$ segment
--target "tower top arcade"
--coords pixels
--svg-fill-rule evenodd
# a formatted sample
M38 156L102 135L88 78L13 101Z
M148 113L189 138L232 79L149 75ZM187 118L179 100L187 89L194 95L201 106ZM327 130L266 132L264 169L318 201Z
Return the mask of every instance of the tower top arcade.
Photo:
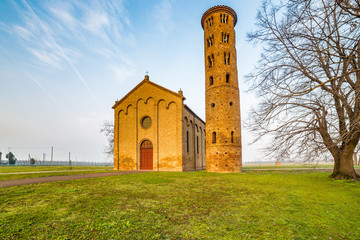
M203 15L201 19L201 23L203 30L204 28L204 24L205 20L207 17L215 12L221 11L226 12L229 14L231 14L233 19L234 25L235 26L237 22L237 15L235 11L230 7L223 5L217 5L207 10Z

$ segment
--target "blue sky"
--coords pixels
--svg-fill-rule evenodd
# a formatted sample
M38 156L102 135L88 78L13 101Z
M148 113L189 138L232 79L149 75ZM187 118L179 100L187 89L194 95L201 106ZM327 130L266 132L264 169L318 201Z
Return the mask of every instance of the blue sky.
M254 28L256 12L260 5L260 0L248 1L178 0L120 0L116 1L88 0L78 1L36 0L1 0L0 6L0 151L7 152L9 147L18 158L25 158L28 152L39 158L52 146L56 148L64 153L69 151L80 160L90 160L105 159L103 151L107 139L99 132L104 120L113 120L113 112L111 108L116 99L120 99L143 79L147 71L152 81L174 91L183 90L186 99L185 103L205 120L203 31L200 22L202 14L209 8L215 5L228 5L237 12L238 22L236 26L238 71L241 94L241 104L242 120L246 121L250 107L257 101L252 94L246 93L247 88L243 77L253 69L259 54L259 49L246 41L246 33ZM254 161L261 158L258 150L259 146L247 146L253 137L243 128L243 147L244 161Z

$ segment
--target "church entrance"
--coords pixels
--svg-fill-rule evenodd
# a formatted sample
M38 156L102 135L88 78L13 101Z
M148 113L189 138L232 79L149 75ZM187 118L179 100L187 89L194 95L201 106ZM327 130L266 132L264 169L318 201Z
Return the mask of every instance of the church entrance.
M140 170L153 170L153 146L151 141L147 140L146 140L142 142L140 148Z

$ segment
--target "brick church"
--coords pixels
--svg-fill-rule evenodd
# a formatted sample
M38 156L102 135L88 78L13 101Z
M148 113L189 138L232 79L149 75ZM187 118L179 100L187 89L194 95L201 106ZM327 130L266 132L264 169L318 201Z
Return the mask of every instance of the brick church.
M205 169L210 172L236 173L241 172L242 166L241 126L240 113L240 103L237 70L235 40L235 27L237 20L237 16L234 10L228 6L220 5L208 9L202 16L201 25L204 30L205 76L206 129L205 124L192 110L183 103L184 97L181 90L176 93L154 83L146 75L144 80L113 106L115 113L114 144L114 169L119 170L185 171L201 170Z
M143 170L166 171L186 171L201 170L205 169L205 123L188 107L183 102L185 98L180 90L178 93L169 90L150 81L147 74L144 80L140 83L125 96L113 106L115 113L114 146L114 169L119 170Z

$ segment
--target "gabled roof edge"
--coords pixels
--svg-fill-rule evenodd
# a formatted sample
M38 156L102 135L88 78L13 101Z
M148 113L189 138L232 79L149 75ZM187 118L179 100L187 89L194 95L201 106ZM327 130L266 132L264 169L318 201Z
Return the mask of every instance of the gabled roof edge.
M118 101L116 101L112 108L113 109L114 109L121 103L136 90L142 86L143 84L148 83L167 92L176 96L176 97L180 97L183 100L185 100L185 97L180 94L179 94L168 89L150 81L147 76L144 80L143 80L138 84L129 92L122 98Z

